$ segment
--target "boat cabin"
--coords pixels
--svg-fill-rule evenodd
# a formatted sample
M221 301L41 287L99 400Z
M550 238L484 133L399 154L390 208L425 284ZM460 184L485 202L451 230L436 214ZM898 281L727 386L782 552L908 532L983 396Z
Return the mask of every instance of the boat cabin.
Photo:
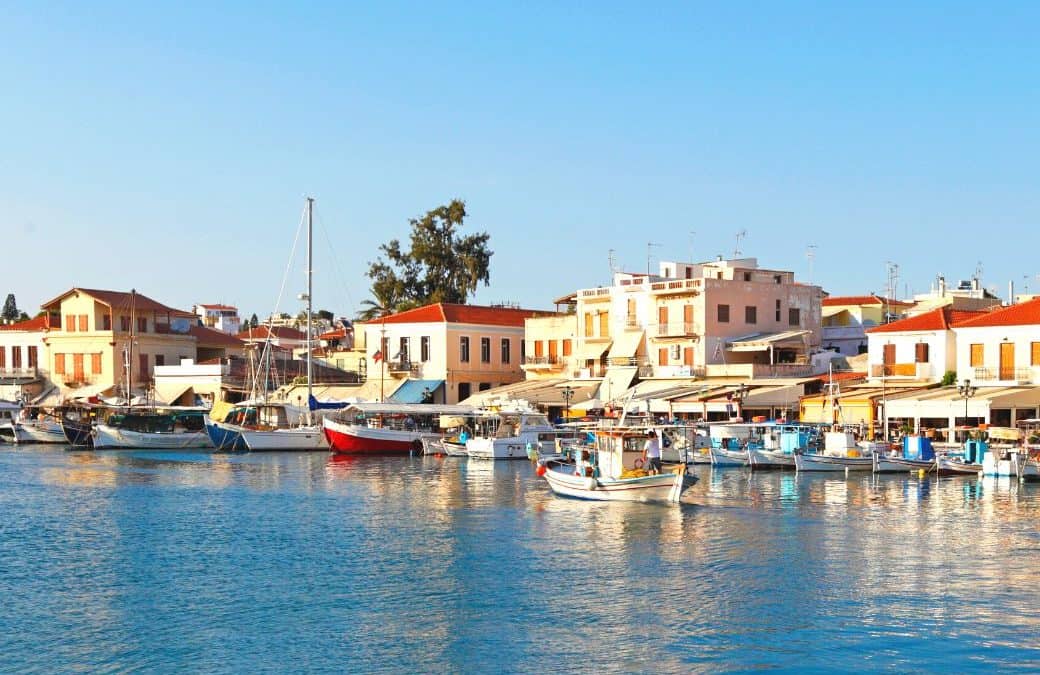
M642 468L642 453L647 440L646 428L614 428L595 431L596 440L594 450L589 458L581 457L577 458L579 473L582 469L581 464L584 460L594 465L598 470L598 476L611 479L620 479L624 472Z

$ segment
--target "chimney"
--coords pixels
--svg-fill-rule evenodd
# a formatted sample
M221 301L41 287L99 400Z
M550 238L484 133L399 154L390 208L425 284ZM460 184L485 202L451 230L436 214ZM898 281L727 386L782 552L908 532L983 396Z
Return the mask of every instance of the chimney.
M940 297L945 297L946 293L946 284L945 279L943 275L939 275L937 279L938 287L938 293Z
M1011 305L1015 303L1014 290L1014 282L1012 279L1008 284L1008 304Z

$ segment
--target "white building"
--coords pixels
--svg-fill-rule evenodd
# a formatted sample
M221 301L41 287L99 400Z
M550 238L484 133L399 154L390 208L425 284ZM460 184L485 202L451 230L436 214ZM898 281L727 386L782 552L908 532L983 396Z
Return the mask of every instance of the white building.
M200 317L203 326L231 335L237 335L241 329L241 322L236 307L222 304L198 304L193 307L193 312Z

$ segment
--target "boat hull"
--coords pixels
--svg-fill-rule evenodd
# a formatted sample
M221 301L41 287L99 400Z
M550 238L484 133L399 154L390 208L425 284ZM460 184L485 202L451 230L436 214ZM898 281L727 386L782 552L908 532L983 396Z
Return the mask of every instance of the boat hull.
M937 470L939 475L948 476L978 476L982 471L982 464L969 463L949 458L939 458L937 462Z
M918 460L899 457L891 457L875 454L873 470L876 473L904 473L923 470L927 472L935 471L936 463L935 459L929 460Z
M1019 478L1024 481L1040 481L1040 461L1033 458L1029 458L1019 463Z
M748 454L746 450L731 450L711 447L710 451L711 465L721 467L736 467L747 466L749 462Z
M749 462L752 468L757 469L773 469L796 468L795 457L794 453L786 453L779 451L759 449L749 449Z
M500 460L513 459L528 459L527 442L521 439L515 438L494 439L488 438L476 438L467 441L466 446L467 455L471 458L478 459Z
M13 442L17 444L63 444L67 441L59 423L47 420L42 421L20 422L12 422L13 434Z
M316 426L310 427L299 427L288 429L264 430L256 430L242 429L240 433L244 443L249 451L319 451L328 450L328 444L322 429Z
M326 418L323 422L325 437L331 450L336 453L349 454L393 454L422 453L423 438L438 439L438 434L428 432L399 430L340 423Z
M206 427L206 432L214 449L225 452L244 452L248 450L241 433L241 428L231 424L220 422L207 418L205 421Z
M795 459L796 471L827 471L832 472L857 471L873 471L873 459L869 457L843 457L820 454L796 454Z
M61 423L62 430L66 440L71 445L77 447L93 447L92 423L88 422L80 422L67 419L63 419Z
M167 432L143 432L124 429L103 424L95 424L93 432L95 450L116 449L194 450L201 449L213 449L214 445L205 431Z
M697 478L682 471L677 473L665 473L657 475L625 479L599 479L574 475L567 472L571 465L546 466L544 477L552 490L557 495L587 500L598 501L656 502L677 503L684 491L697 482Z

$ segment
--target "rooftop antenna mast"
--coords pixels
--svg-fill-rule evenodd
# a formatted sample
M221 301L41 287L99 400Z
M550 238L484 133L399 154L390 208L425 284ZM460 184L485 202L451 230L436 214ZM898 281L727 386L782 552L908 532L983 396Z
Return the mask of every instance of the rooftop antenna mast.
M690 239L690 256L689 263L695 263L694 250L694 238L697 232L693 231L689 231Z
M611 277L611 283L613 283L613 275L617 273L618 269L616 261L616 253L615 249L608 249L608 265Z
M739 258L742 254L741 249L740 251L741 242L748 234L746 229L742 229L736 233L736 242L734 252L734 258Z
M811 287L813 280L814 262L816 253L817 245L813 244L807 245L806 255L808 262L808 282Z
M887 269L887 279L884 305L885 307L885 315L883 318L883 323L889 323L890 308L889 304L894 295L896 295L898 291L899 265L891 261L886 261Z
M659 247L662 245L648 241L647 246L647 276L649 277L651 273L651 267L652 247Z

